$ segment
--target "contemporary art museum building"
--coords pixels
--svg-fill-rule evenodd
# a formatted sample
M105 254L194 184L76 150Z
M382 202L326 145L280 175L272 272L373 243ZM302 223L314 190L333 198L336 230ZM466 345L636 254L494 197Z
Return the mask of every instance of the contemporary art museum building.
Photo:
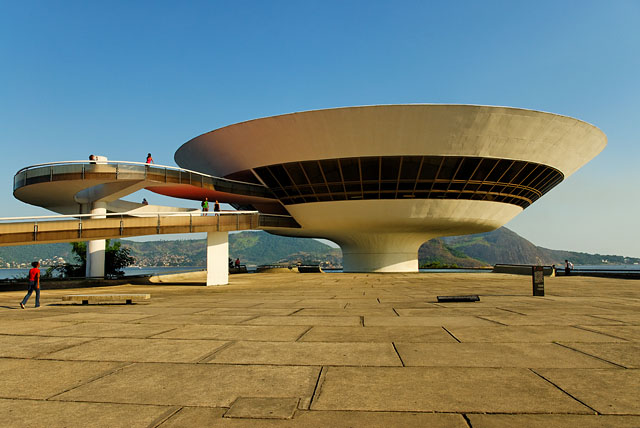
M265 187L271 197L249 202L233 201L234 207L293 217L297 226L271 231L282 235L330 239L342 247L344 272L406 272L418 270L417 252L421 244L434 237L487 232L502 226L593 158L606 146L606 135L595 126L567 116L516 108L467 105L412 104L351 107L301 112L252 120L217 129L190 140L177 150L174 161L182 168ZM197 199L216 196L215 192L186 192L182 189L163 187L149 190L175 197Z

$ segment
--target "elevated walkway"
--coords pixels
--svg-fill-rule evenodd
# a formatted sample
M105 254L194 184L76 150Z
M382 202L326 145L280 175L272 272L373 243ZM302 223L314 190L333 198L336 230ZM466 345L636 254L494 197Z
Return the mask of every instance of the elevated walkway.
M74 218L67 216L47 216L28 218L0 218L0 246L23 245L108 239L161 234L212 232L222 232L263 229L276 229L280 227L297 227L290 217L252 212L238 211L236 212L222 212L217 215L211 213L204 217L200 212L188 213L147 213L135 216L119 214L107 214L106 218L91 218L91 215L79 215Z

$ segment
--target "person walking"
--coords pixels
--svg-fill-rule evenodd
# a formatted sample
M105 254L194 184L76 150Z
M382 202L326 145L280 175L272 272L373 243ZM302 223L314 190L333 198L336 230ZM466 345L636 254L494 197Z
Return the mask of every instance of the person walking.
M25 305L30 297L34 289L36 293L36 297L35 306L36 308L40 307L40 275L41 273L39 268L41 263L37 262L32 262L32 267L29 272L28 276L29 282L28 291L26 295L20 304L21 308L25 310Z
M149 164L154 164L154 163L151 153L148 153L146 160L146 163Z
M203 212L202 215L205 216L206 216L208 211L209 211L209 204L208 199L209 198L205 197L204 201L201 202L202 212Z

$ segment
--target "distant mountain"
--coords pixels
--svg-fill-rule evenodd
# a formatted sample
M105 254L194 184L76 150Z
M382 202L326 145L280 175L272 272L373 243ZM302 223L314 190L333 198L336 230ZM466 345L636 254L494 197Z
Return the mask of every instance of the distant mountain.
M418 255L420 265L433 264L456 265L462 267L479 267L501 263L524 264L562 264L566 258L579 265L617 264L640 263L640 259L613 255L590 254L578 252L552 250L536 246L505 227L493 231L480 234L432 239L421 246ZM273 235L263 231L249 231L229 234L229 258L240 258L241 263L251 265L281 263L296 263L323 264L327 266L341 266L342 256L340 249L331 247L316 240ZM129 247L139 266L206 266L206 240L149 241L143 242L123 240L123 246ZM0 267L23 267L34 260L43 260L43 265L65 261L73 261L68 243L6 247L0 247Z

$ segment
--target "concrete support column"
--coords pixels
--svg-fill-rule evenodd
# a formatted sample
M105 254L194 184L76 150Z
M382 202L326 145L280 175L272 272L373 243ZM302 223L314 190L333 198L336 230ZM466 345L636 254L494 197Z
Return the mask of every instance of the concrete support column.
M418 250L421 244L430 238L422 234L409 234L395 233L383 234L368 233L366 234L351 234L348 239L335 239L342 249L343 255L343 264L344 272L418 272Z
M85 275L88 277L105 277L105 258L106 240L94 240L89 242L88 240L86 254L86 271ZM95 202L91 204L91 210L92 218L106 218L106 202Z
M228 248L228 232L207 232L207 286L214 285L224 285L228 284L228 273L229 269L228 258L229 253Z

